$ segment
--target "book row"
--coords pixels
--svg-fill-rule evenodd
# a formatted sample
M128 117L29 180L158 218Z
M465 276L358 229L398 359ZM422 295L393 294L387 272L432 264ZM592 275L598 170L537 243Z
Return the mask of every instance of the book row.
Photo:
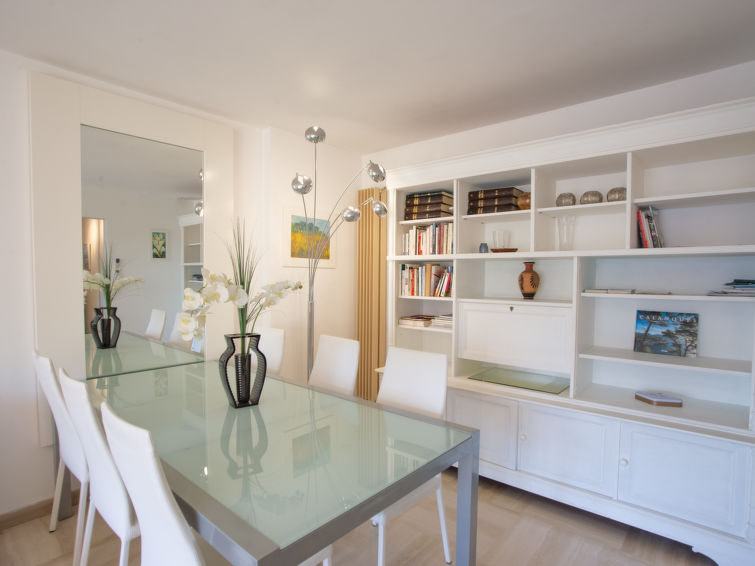
M652 206L640 207L637 209L638 223L638 246L645 248L662 248L663 244L658 219L657 210Z
M450 297L452 289L453 269L451 265L429 264L422 265L414 264L401 264L400 287L402 296L448 297Z
M398 326L421 328L426 327L447 328L451 328L453 319L451 314L443 315L430 315L417 314L413 315L399 317Z
M402 246L402 255L420 255L453 254L453 224L446 222L439 222L423 226L414 226L409 229L407 233L403 235Z

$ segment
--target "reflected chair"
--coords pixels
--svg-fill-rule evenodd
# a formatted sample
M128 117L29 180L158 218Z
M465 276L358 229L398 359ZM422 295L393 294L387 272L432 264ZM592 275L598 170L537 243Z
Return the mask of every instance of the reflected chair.
M261 336L259 344L259 350L265 355L267 366L267 371L272 374L278 375L281 367L284 349L285 337L285 330L280 328L266 327L259 330ZM256 357L252 355L252 363L256 368Z
M84 450L73 422L67 408L50 359L35 353L35 368L38 380L51 408L57 430L59 458L51 518L49 528L50 532L56 531L65 470L67 467L81 484L80 489L73 557L73 565L78 566L81 556L85 510L90 478L88 466Z
M90 470L90 498L81 557L81 566L86 566L88 559L95 517L98 512L120 539L121 543L119 566L127 566L130 542L140 535L139 527L128 495L111 455L110 450L99 421L88 395L85 382L73 379L61 368L59 374L61 389L72 420L81 440Z
M393 347L389 347L382 381L377 398L378 403L436 418L443 418L445 413L447 380L447 364L445 355L434 353ZM445 559L446 563L451 563L442 496L441 474L439 474L372 518L372 524L378 526L378 566L383 566L385 562L385 524L388 519L401 513L435 491Z
M174 323L168 338L165 343L172 347L184 350L190 350L192 342L183 340L180 331L180 320L183 313L179 311L175 316Z
M360 343L356 340L331 336L322 334L319 338L318 348L309 379L309 385L351 396L354 394L358 368Z
M149 322L145 331L144 336L145 336L154 340L161 340L164 330L166 318L166 311L159 309L152 309Z

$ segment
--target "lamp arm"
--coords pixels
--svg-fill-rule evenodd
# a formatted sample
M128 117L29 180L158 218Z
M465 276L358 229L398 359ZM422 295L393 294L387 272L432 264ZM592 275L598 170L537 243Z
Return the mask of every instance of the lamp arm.
M363 166L354 176L345 187L333 206L328 217L328 222L330 222L332 218L333 213L335 212L336 208L346 192L357 179L363 173L367 166Z

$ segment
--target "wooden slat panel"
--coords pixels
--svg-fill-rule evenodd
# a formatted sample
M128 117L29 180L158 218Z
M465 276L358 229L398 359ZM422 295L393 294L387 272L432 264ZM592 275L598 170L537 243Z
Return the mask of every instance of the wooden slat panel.
M386 255L387 221L369 213L362 216L358 225L357 290L357 338L360 343L360 356L356 390L356 395L369 400L375 400L378 392L378 376L374 369L383 366L385 360L386 326L385 302L386 298ZM358 191L358 199L360 203L371 197L384 200L385 189L371 188Z

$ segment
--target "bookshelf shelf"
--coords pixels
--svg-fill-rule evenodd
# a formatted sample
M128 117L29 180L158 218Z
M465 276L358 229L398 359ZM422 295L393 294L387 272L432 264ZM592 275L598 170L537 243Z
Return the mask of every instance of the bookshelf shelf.
M613 213L622 213L626 208L626 201L616 201L614 202L605 202L593 204L577 205L558 207L537 208L538 215L539 214L555 218L562 216L571 215L585 216L589 215Z
M558 308L568 308L572 306L571 300L541 300L536 298L532 300L525 300L520 297L505 298L495 297L497 298L481 297L457 297L457 300L467 303L475 303L497 305L542 306Z
M698 371L736 374L749 377L752 370L752 361L733 360L721 358L672 356L642 353L624 349L601 347L589 347L579 354L578 358L605 360L621 363L640 365L680 368L689 371Z
M421 226L436 223L450 223L454 221L454 217L440 217L436 218L432 218L411 220L402 220L398 222L401 225L417 225Z
M742 188L716 191L710 191L695 193L649 197L635 198L634 203L639 206L644 206L651 205L661 210L669 208L689 208L715 205L751 203L755 202L755 187Z
M444 302L451 302L453 297L444 297L424 296L398 295L398 299L413 300L435 301Z
M486 222L495 221L497 222L502 220L514 218L528 218L530 215L530 210L512 210L514 211L509 211L493 213L489 213L466 215L462 215L461 218L466 221L478 221L482 223Z
M755 297L728 295L703 295L681 294L663 294L641 293L594 293L582 292L581 296L586 298L597 299L641 300L676 301L717 302L743 302L750 303L755 302Z
M452 334L452 328L442 328L429 326L425 327L417 326L411 326L398 324L397 328L404 330L413 331L445 334Z

